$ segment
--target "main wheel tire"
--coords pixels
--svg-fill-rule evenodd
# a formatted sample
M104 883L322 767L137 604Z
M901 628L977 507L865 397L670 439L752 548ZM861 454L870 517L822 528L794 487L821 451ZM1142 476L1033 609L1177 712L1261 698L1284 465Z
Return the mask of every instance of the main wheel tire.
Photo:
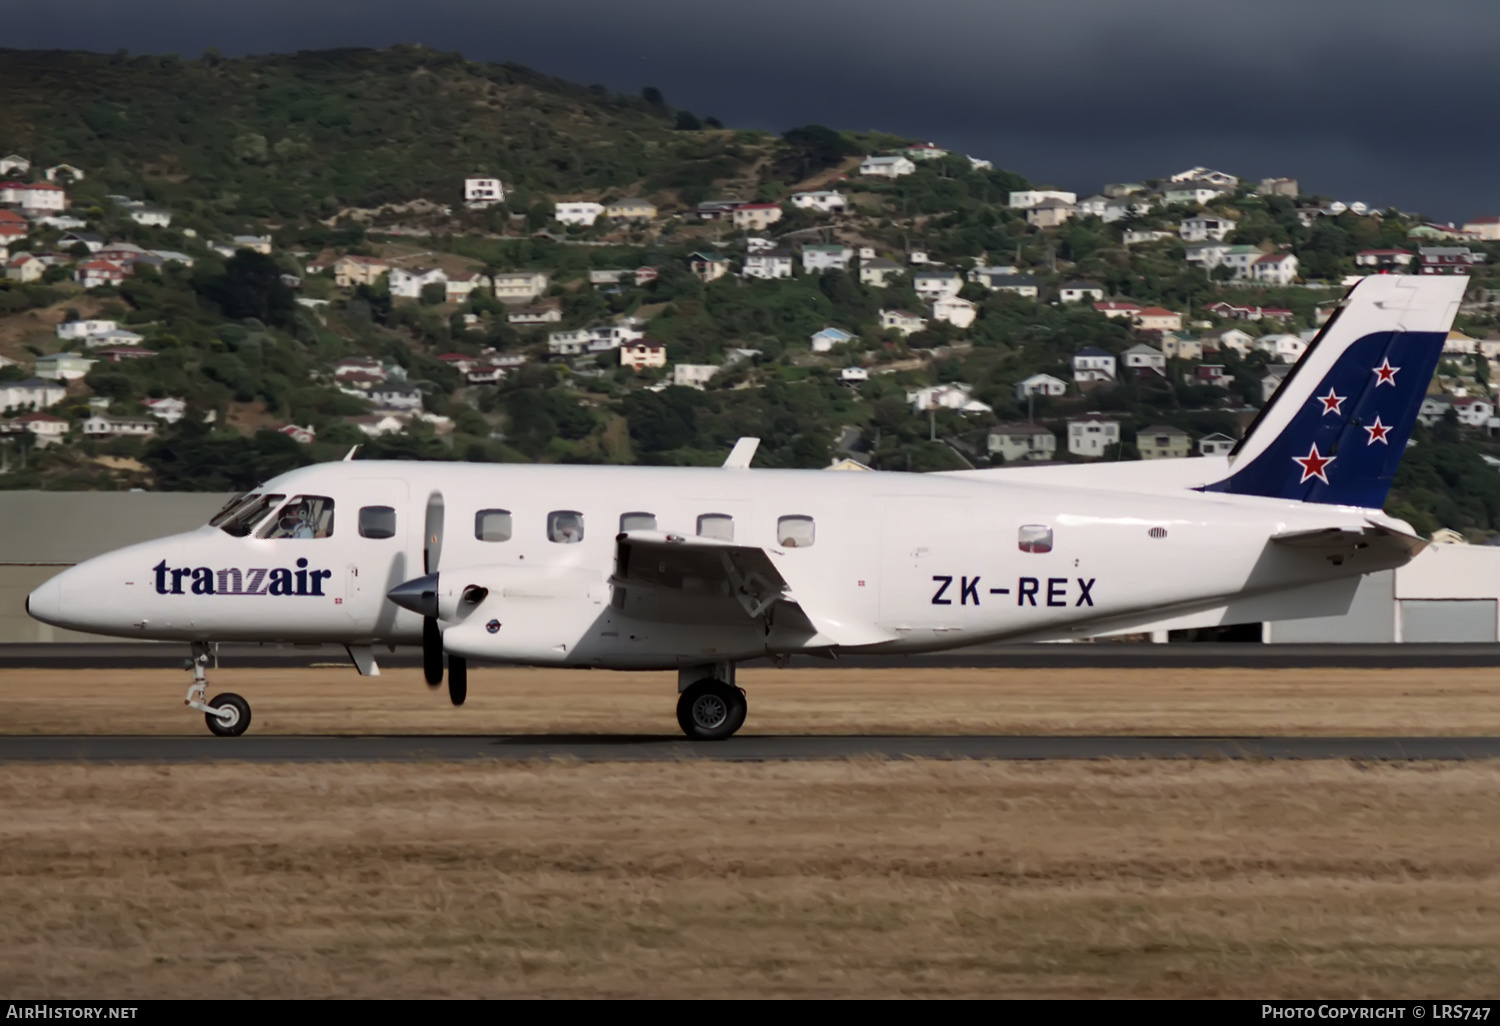
M682 691L677 706L677 716L681 729L690 739L711 741L724 740L734 735L745 722L748 709L745 693L739 688L714 679L704 679Z
M251 711L249 703L240 696L232 693L224 693L213 698L208 704L212 708L218 710L224 709L231 710L234 715L228 720L214 713L205 713L205 721L210 731L215 735L229 737L239 736L246 731L251 721Z

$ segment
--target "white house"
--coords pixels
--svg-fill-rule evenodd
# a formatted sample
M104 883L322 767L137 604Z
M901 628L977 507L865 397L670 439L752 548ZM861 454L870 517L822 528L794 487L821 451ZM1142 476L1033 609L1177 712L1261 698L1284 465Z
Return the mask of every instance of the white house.
M1056 200L1069 205L1075 205L1077 201L1076 193L1062 190L1027 190L1010 192L1008 204L1011 209L1028 209L1037 205L1046 200Z
M1096 414L1090 414L1078 418L1070 419L1068 423L1068 451L1075 455L1091 458L1098 458L1103 456L1107 447L1120 441L1120 427L1119 423Z
M971 171L992 171L994 167L993 162L989 160L974 157L970 155L965 158L970 162Z
M1254 347L1254 337L1242 329L1231 327L1207 331L1201 337L1203 352L1218 352L1228 349L1243 357Z
M10 422L11 429L28 432L36 437L36 444L41 447L62 443L69 427L69 422L65 419L47 413L36 412L23 415Z
M1071 303L1089 301L1102 301L1104 297L1104 291L1102 287L1091 282L1074 281L1063 285L1059 291L1059 300L1064 303Z
M1170 176L1169 181L1173 183L1188 182L1202 182L1212 185L1229 188L1235 188L1239 182L1238 177L1202 166L1196 166L1187 170Z
M560 223L568 225L592 226L606 209L601 203L585 201L559 202L554 205L554 218Z
M745 277L768 279L791 278L793 274L793 255L787 250L772 250L774 251L754 253L747 256L743 273Z
M423 288L431 284L446 285L448 278L440 268L403 268L395 267L390 270L389 283L389 290L392 297L420 299Z
M496 178L470 177L465 179L464 191L465 205L472 209L480 209L505 201L505 191L501 180Z
M143 206L131 210L130 216L133 221L144 226L159 227L166 227L170 225L172 216L169 211L158 208Z
M810 336L810 342L811 350L815 353L822 353L830 351L833 347L853 341L857 336L842 329L829 326Z
M897 330L904 338L925 329L927 325L926 319L903 310L893 309L888 310L882 309L879 314L881 330Z
M1048 198L1027 208L1025 214L1028 224L1042 228L1057 227L1073 217L1077 210L1074 205L1055 198Z
M921 298L932 300L946 296L956 296L962 289L964 282L963 278L957 271L942 269L917 270L912 276L913 288Z
M931 142L926 142L907 147L902 151L914 161L926 161L935 160L948 155L948 151L937 146Z
M916 164L906 156L867 156L859 166L859 172L862 176L894 178L915 173Z
M977 307L974 303L956 296L941 296L932 305L932 319L949 323L960 329L968 328L977 317Z
M640 339L619 347L621 366L637 370L648 368L664 367L666 363L666 347L661 343L648 339Z
M1109 203L1109 198L1098 193L1078 201L1076 205L1077 216L1093 216L1103 218Z
M1039 295L1039 284L1035 276L1019 274L1000 274L981 276L981 283L993 292L1007 292L1026 298L1037 299Z
M993 412L993 407L971 398L973 386L966 384L943 384L907 392L906 397L915 412L924 412L941 409L948 409L966 413L986 413Z
M39 410L52 406L66 397L66 387L53 380L47 380L40 378L32 378L20 381L0 382L0 410L12 409Z
M1254 345L1255 349L1273 356L1279 363L1294 364L1304 354L1308 344L1296 334L1269 334L1255 340Z
M717 365L678 364L673 366L672 385L686 387L702 390L708 382L720 369Z
M1075 383L1080 385L1112 382L1116 380L1117 364L1115 356L1097 347L1089 346L1078 351L1072 359L1073 376Z
M1169 204L1206 204L1230 190L1217 186L1196 182L1186 182L1165 188L1162 193L1164 201Z
M1221 241L1234 230L1237 222L1221 216L1204 214L1184 219L1179 227L1179 235L1186 242Z
M74 353L58 353L38 358L35 362L34 369L38 377L64 381L78 380L86 376L89 370L97 361L93 359L86 358Z
M105 413L96 413L85 420L82 428L84 436L93 438L108 437L150 437L156 433L157 424L152 418L143 418L116 416Z
M1126 349L1122 355L1126 369L1135 368L1146 369L1164 372L1166 365L1166 355L1162 352L1149 345L1142 343Z
M1065 395L1067 390L1066 382L1054 376L1042 372L1031 376L1016 384L1015 391L1017 399L1024 401L1029 395L1039 395L1051 397L1059 397Z
M20 252L8 258L5 263L5 277L10 280L28 283L38 280L42 277L46 269L46 265L41 259L26 252Z
M764 231L772 224L782 219L783 211L778 203L744 203L734 209L731 215L733 225L743 230Z
M1201 456L1227 456L1232 450L1236 443L1235 439L1221 433L1212 433L1201 438L1198 443L1198 449Z
M118 328L111 329L82 336L82 340L85 346L91 349L116 346L136 346L145 340L141 334Z
M145 404L150 415L170 424L178 423L186 413L186 401L176 397L166 397L146 400Z
M25 211L41 213L53 211L62 212L67 206L66 194L63 187L50 183L7 183L10 187L3 190L12 197L4 201L18 203Z
M1113 223L1128 217L1139 217L1149 213L1153 205L1151 197L1143 195L1127 195L1109 197L1101 216L1106 223ZM1160 232L1160 237L1168 237L1168 233ZM1126 239L1126 245L1130 244L1130 240Z
M414 411L422 408L422 394L416 386L405 382L387 381L371 388L368 393L370 399L379 407L397 410Z
M987 439L987 450L993 456L999 455L1006 462L1051 460L1055 454L1057 442L1056 436L1050 429L1034 424L1001 425L991 430Z
M489 279L479 272L475 272L466 276L462 275L447 279L445 283L445 300L450 303L461 303L468 299L474 289L489 285Z
M1140 313L1142 308L1138 304L1128 301L1121 301L1111 300L1094 302L1094 310L1111 319L1123 318L1132 320Z
M21 155L12 153L0 158L0 175L14 174L23 175L28 173L32 165L29 159Z
M374 437L403 432L406 425L402 418L388 413L346 417L346 422L354 425L367 436Z
M1166 231L1150 229L1126 230L1122 236L1122 242L1126 246L1151 243L1171 238L1171 233Z
M883 288L888 286L892 278L905 273L905 267L885 258L877 257L872 259L861 259L859 273L861 283L872 287Z
M844 212L848 207L848 201L845 195L836 191L827 190L793 194L789 200L795 208L815 210L820 212L829 213Z
M805 273L830 269L847 270L854 253L850 247L840 244L812 244L803 246L802 260Z
M1484 428L1495 413L1495 406L1484 398L1473 396L1454 397L1450 403L1455 410L1460 424L1475 428Z
M1252 275L1254 280L1282 286L1293 284L1298 276L1298 257L1289 253L1265 254L1255 260L1252 266Z
M840 379L841 383L855 385L868 381L869 377L869 372L865 367L852 366L841 369L840 374Z
M530 304L547 289L550 279L551 271L529 269L519 271L499 272L493 275L491 282L493 294L496 299L508 304Z
M90 260L78 265L75 271L75 278L83 288L87 289L118 284L128 276L128 272L119 264L105 260Z

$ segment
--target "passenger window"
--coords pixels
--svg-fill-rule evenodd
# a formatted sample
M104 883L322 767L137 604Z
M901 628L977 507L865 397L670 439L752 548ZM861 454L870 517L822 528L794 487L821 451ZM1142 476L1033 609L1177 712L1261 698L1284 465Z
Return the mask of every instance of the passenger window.
M813 518L800 515L779 517L777 536L781 546L788 548L810 548L815 542L815 527Z
M259 533L258 537L265 539L320 539L329 537L333 534L334 502L331 498L320 496L296 496L273 517Z
M220 524L220 529L235 537L246 537L267 514L284 500L285 496L281 494L272 494L258 497L244 505Z
M721 514L707 514L697 517L697 536L730 542L734 542L734 522L732 516Z
M1031 553L1049 553L1053 547L1053 530L1049 527L1038 525L1024 525L1019 528L1018 545L1020 551Z
M656 531L657 525L655 514L640 512L624 513L620 519L620 531L623 532L635 530Z
M561 544L574 544L582 541L584 533L583 515L576 511L555 511L548 514L547 533L550 541Z
M368 506L360 509L359 513L358 532L361 537L376 539L388 539L395 536L396 526L396 511L390 506Z
M512 515L510 511L502 509L485 509L475 512L475 539L487 542L506 542L512 537Z

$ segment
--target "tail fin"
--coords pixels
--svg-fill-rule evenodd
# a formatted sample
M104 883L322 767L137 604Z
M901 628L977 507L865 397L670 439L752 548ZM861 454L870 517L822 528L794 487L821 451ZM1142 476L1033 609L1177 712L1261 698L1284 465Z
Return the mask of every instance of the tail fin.
M1377 275L1365 278L1352 289L1231 454L1231 476L1203 490L1378 509L1382 508L1468 282L1466 277Z

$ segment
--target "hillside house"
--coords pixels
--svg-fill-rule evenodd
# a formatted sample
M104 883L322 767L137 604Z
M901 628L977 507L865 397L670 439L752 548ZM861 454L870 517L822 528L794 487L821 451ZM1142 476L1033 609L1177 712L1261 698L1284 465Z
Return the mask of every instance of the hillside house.
M615 201L605 206L605 215L611 220L617 222L643 222L653 220L658 212L656 205L642 198L627 198Z
M1104 290L1101 286L1091 282L1079 281L1065 283L1059 290L1059 301L1063 303L1098 302L1104 300Z
M1495 405L1483 397L1473 396L1452 397L1450 404L1455 411L1460 425L1472 428L1484 428L1495 413Z
M437 359L458 371L461 375L466 373L482 362L482 358L460 353L447 353L438 355Z
M104 286L119 285L128 275L124 267L119 264L105 260L90 260L79 264L75 271L75 279L85 290Z
M507 373L506 369L498 366L492 361L486 361L477 365L464 374L465 380L470 385L496 384L503 380Z
M836 191L825 190L793 194L790 198L791 204L798 209L813 210L824 213L840 213L848 210L848 201L845 195Z
M8 183L0 186L0 201L16 203L25 211L34 214L43 214L63 211L67 205L66 193L63 187L52 183Z
M772 238L761 236L749 236L744 241L747 253L756 253L769 252L779 247Z
M973 385L955 383L937 385L907 392L906 398L916 413L947 409L969 414L992 413L993 407L971 398Z
M1371 249L1359 251L1355 256L1355 262L1357 266L1376 268L1384 270L1403 270L1409 267L1415 258L1416 254L1408 250L1396 248L1397 249Z
M1256 190L1256 196L1285 196L1295 199L1300 193L1298 179L1282 177L1275 177L1261 179Z
M666 348L664 344L648 338L642 338L623 345L619 348L621 366L637 371L642 369L664 367L667 361Z
M1075 204L1055 198L1047 198L1027 208L1025 214L1028 224L1043 229L1059 226L1072 218L1076 212Z
M78 244L82 243L91 254L96 254L104 247L105 241L102 237L95 233L84 231L67 231L59 238L58 247L64 249L69 249Z
M695 210L697 217L704 221L720 221L726 217L732 216L734 210L738 208L744 201L733 199L727 200L710 200L699 203Z
M268 256L272 251L272 237L268 235L264 236L234 235L231 241L231 254L242 249L247 249Z
M560 299L554 298L541 303L513 308L507 312L507 323L518 326L532 326L559 323L563 316Z
M1077 201L1076 193L1062 190L1034 189L1033 190L1015 191L1010 192L1008 198L1008 206L1013 209L1028 209L1048 200L1056 200L1070 206L1076 205Z
M1137 430L1136 446L1142 460L1187 458L1192 453L1192 439L1188 432L1180 428L1163 425L1154 425Z
M390 272L392 266L385 260L375 257L352 255L344 255L333 262L335 284L342 288L355 288L361 286L374 286L380 278Z
M1109 198L1101 194L1096 194L1077 201L1076 212L1078 216L1083 217L1090 216L1103 218L1110 202Z
M782 220L783 211L780 205L775 203L746 203L737 207L731 214L732 222L736 228L749 231L765 231L770 225Z
M335 363L333 369L335 381L353 374L364 374L373 375L382 380L387 376L385 369L379 360L369 357L356 356L343 358Z
M143 335L115 327L107 330L96 332L82 336L81 340L87 348L94 348L117 346L135 346L144 341Z
M1299 259L1291 253L1276 253L1262 255L1252 264L1252 278L1256 281L1279 286L1291 285L1297 280Z
M1164 374L1166 366L1167 357L1163 352L1147 344L1140 343L1125 350L1122 355L1124 364L1127 369L1145 369Z
M447 276L440 268L425 268L421 267L405 268L394 267L390 270L389 289L391 297L413 299L420 299L423 289L429 285L440 285L446 288Z
M1141 313L1142 308L1137 304L1129 301L1113 300L1094 302L1093 307L1095 311L1102 314L1111 319L1123 318L1132 320Z
M696 252L689 259L688 263L690 271L703 282L712 282L722 277L728 273L730 268L730 258L721 255Z
M379 407L399 411L416 411L422 409L422 393L418 387L409 383L388 380L371 388L368 393L369 398Z
M66 397L66 388L56 381L39 378L31 378L19 381L0 382L0 410L40 410L48 408Z
M1211 202L1232 190L1202 182L1185 182L1164 187L1161 193L1164 203L1171 204L1203 205Z
M170 212L164 209L142 205L131 209L129 216L138 224L149 227L169 227L173 216Z
M1033 300L1039 298L1039 282L1033 275L1011 274L1009 275L993 275L983 278L981 282L991 291L1008 293Z
M1500 241L1500 217L1494 216L1482 216L1466 222L1462 225L1463 230L1475 236L1480 240L1489 242Z
M856 386L869 380L869 372L865 367L851 366L840 369L840 384Z
M605 205L596 202L584 201L570 201L554 203L554 219L562 224L589 227L593 226L599 217L605 213Z
M769 279L791 278L793 274L794 258L792 252L785 250L773 250L771 251L754 253L747 256L743 273L745 277Z
M56 182L60 179L65 182L80 182L86 179L85 171L65 163L46 168L44 172L44 178L50 182ZM0 166L0 175L6 172Z
M8 423L9 432L29 433L35 437L35 444L40 448L63 443L69 428L69 420L46 413L34 412L16 418Z
M289 424L277 429L279 433L285 435L301 445L311 444L316 438L316 432L311 425L304 427L293 424Z
M483 209L504 202L505 198L505 189L500 179L488 177L467 177L464 182L464 198L465 206L470 209Z
M1108 447L1120 441L1120 423L1095 413L1068 420L1068 451L1073 455L1095 459L1103 457Z
M1167 231L1152 229L1137 229L1125 231L1122 236L1123 244L1128 247L1134 245L1147 244L1173 238L1173 234Z
M823 353L828 352L837 345L846 344L855 340L857 336L840 328L829 326L810 336L810 346L813 353Z
M1226 435L1217 432L1205 436L1199 440L1198 445L1199 454L1206 457L1227 456L1231 453L1236 444L1236 440Z
M850 247L840 244L810 244L802 247L802 260L804 273L808 273L832 269L847 271L854 252Z
M932 304L931 315L933 320L947 322L961 329L967 329L977 317L977 307L975 303L956 296L942 296Z
M1197 166L1170 176L1169 182L1173 183L1190 182L1199 182L1227 188L1236 188L1240 180L1236 176L1201 166Z
M23 251L12 256L5 262L5 276L7 280L28 283L40 280L46 268L45 262L29 253Z
M1180 313L1154 306L1144 308L1134 315L1133 322L1140 330L1153 331L1178 331L1182 329L1182 317Z
M149 399L144 403L150 415L169 424L174 424L181 420L186 412L187 405L185 400L177 397L163 397L165 398Z
M507 304L525 305L532 303L547 290L552 272L545 270L529 269L517 271L499 272L493 275L491 282L494 298Z
M1039 373L1030 376L1015 384L1015 396L1020 401L1024 401L1028 396L1035 395L1050 397L1060 397L1066 394L1067 388L1067 383L1061 379L1045 373Z
M1308 343L1297 335L1282 333L1264 335L1254 341L1254 348L1273 357L1278 362L1290 365L1296 363L1306 351Z
M373 414L346 417L345 422L357 427L361 432L370 437L379 437L385 435L401 433L405 430L406 422L401 418L389 413L377 413Z
M925 269L914 272L912 276L913 287L919 296L928 300L934 300L946 296L956 296L962 289L964 281L961 275L956 271L943 269Z
M857 170L861 176L895 178L915 173L916 164L907 156L869 156L864 159Z
M1237 221L1217 215L1202 214L1184 219L1179 226L1179 236L1186 242L1221 241L1236 228Z
M1203 340L1198 336L1183 332L1163 332L1161 338L1161 351L1167 359L1200 360L1204 352Z
M626 278L631 278L633 273L628 269L613 268L607 269L599 268L589 270L589 281L591 285L599 286L606 285L618 285L623 283Z
M1056 454L1057 437L1050 429L1035 424L999 425L988 433L986 448L992 457L999 456L1005 463L1052 460Z
M878 313L881 330L894 330L900 333L903 338L926 329L927 325L926 319L906 311L897 309L883 309Z
M118 346L97 350L92 354L99 359L114 363L120 363L126 360L149 358L158 355L155 351L137 346Z
M69 381L78 380L86 376L89 370L97 361L77 354L64 352L40 357L35 361L34 370L38 377L61 381Z
M118 330L118 321L102 319L79 319L79 320L59 322L55 329L55 333L58 338L71 340L84 339L90 336Z
M1233 375L1229 373L1224 365L1210 364L1200 364L1193 368L1190 380L1193 384L1227 388L1235 380Z
M449 277L445 283L445 300L449 303L461 303L467 300L472 292L477 288L489 286L491 281L481 273L475 272L470 274L453 277Z
M699 390L704 390L707 384L721 368L714 365L678 364L673 366L672 381L673 386L693 388Z
M23 156L13 153L0 158L0 175L13 174L19 176L24 176L29 172L32 165L30 160Z
M1475 264L1484 263L1487 254L1473 252L1467 247L1419 247L1419 273L1426 275L1441 274L1450 275L1454 274L1467 275Z
M1081 388L1114 382L1117 377L1117 361L1114 355L1098 347L1090 346L1077 351L1072 360L1073 381Z
M885 258L876 257L872 259L861 259L859 273L861 283L872 287L883 288L888 286L894 278L905 273L905 267Z
M1111 198L1105 203L1101 217L1105 223L1113 223L1127 218L1144 216L1150 212L1154 205L1151 197L1140 195L1126 195ZM1149 234L1153 238L1146 239L1138 238L1133 240L1127 237L1124 244L1128 245L1132 242L1154 241L1158 238L1171 238L1170 232L1161 231L1126 233L1127 236Z
M113 415L101 412L93 414L84 421L82 428L83 435L87 438L141 437L150 437L155 434L158 426L154 419Z
M941 148L930 142L917 144L905 148L902 152L913 161L923 162L939 159L948 155L949 151Z
M1211 271L1222 263L1225 257L1233 247L1229 243L1221 241L1201 241L1187 244L1184 248L1184 260L1190 265L1206 271Z

